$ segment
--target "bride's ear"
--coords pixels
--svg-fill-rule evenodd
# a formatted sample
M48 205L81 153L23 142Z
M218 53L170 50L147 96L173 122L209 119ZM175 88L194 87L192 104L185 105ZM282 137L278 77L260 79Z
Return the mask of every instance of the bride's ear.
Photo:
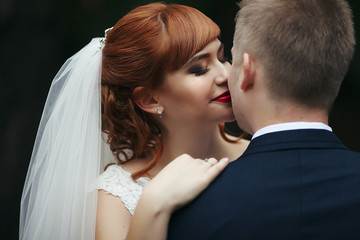
M133 92L133 95L140 95L138 96L137 96L135 101L136 105L144 111L150 113L154 114L158 114L158 109L160 106L160 104L157 96L152 93L154 92L147 91L143 91L143 87L139 86L135 88Z

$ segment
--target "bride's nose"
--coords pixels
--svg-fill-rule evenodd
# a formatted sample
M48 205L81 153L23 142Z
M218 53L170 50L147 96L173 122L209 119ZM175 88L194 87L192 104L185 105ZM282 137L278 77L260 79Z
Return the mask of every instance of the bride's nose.
M227 82L228 80L230 69L230 64L227 62L223 63L219 62L218 63L216 67L217 67L217 74L215 78L215 82L217 85L221 85Z

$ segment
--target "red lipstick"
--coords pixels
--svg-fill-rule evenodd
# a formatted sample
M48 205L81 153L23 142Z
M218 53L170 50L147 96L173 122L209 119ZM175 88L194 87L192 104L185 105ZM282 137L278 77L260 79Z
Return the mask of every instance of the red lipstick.
M231 98L230 93L229 91L225 91L225 92L221 94L213 99L211 100L213 101L225 103L227 103L231 102Z

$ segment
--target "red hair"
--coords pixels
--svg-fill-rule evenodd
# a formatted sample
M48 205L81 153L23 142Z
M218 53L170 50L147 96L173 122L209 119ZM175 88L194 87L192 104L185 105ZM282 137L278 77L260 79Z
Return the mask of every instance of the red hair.
M121 157L127 160L144 157L151 155L154 157L145 168L131 175L135 179L141 177L154 167L161 156L163 147L161 136L160 125L152 115L140 109L134 102L145 92L153 90L162 83L165 73L178 70L193 56L220 35L220 29L213 21L196 9L187 6L172 4L152 3L134 9L118 21L111 31L107 34L105 46L103 50L102 71L102 130L108 134L108 142L112 151L119 161ZM143 86L142 90L134 94L134 89L139 86ZM129 155L128 150L133 152Z

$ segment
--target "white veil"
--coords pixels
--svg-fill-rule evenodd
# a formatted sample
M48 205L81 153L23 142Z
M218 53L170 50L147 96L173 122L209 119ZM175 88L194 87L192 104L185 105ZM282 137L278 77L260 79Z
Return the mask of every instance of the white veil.
M100 93L101 75L101 69L103 38L94 38L90 43L66 61L53 80L43 112L36 139L21 199L20 226L19 234L21 240L29 239L46 240L83 239L90 240L95 238L95 227L97 192L95 182L100 173L102 156L101 115L101 97Z

